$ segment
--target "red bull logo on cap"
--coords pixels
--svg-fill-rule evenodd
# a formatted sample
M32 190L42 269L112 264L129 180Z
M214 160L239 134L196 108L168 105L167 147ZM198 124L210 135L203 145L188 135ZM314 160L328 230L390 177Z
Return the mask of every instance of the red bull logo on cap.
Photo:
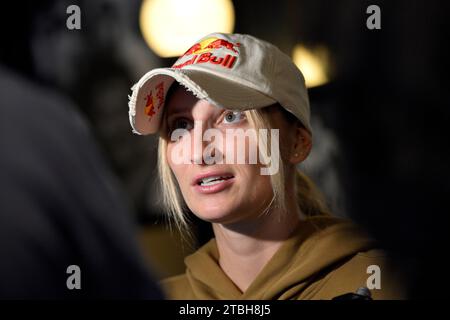
M154 89L156 92L156 102L153 96L153 91L152 89L146 98L146 103L144 109L144 113L151 119L161 107L164 103L164 84L165 83L161 82L156 85ZM155 107L155 102L157 103L156 106L156 110Z
M200 42L193 45L179 58L177 62L187 56L191 56L193 57L184 62L173 65L172 68L178 69L184 67L188 65L202 63L211 63L219 66L228 68L232 68L235 62L238 58L238 56L231 54L227 54L224 56L214 55L213 52L220 49L225 49L239 55L237 48L240 48L240 43L233 43L223 39L212 37L213 38L208 38Z
M235 48L240 46L240 42L235 44L226 40L213 37L214 38L209 38L202 41L203 42L197 43L195 44L186 51L183 55L183 56L202 53L215 49L225 48L232 51L236 53L238 53L238 52Z

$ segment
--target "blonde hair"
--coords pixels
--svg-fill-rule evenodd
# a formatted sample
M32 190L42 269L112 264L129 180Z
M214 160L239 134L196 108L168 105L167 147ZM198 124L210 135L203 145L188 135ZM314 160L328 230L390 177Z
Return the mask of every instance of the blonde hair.
M189 222L186 213L187 206L182 196L175 177L168 164L167 157L167 153L168 137L163 133L159 139L158 152L158 168L162 193L162 200L164 205L168 210L179 229L184 233L191 235L189 228ZM296 168L295 187L295 193L300 210L308 217L324 215L331 215L323 196L310 178ZM282 212L286 211L285 169L285 165L280 165L278 173L270 176L273 193L273 197L267 210L271 207L275 207L280 208ZM267 108L249 110L245 112L248 119L253 128L259 129L264 128L269 129L273 128L270 115L266 112ZM287 111L280 107L284 111L288 121L296 121L291 118ZM163 114L163 119L162 130L165 131L165 119ZM270 150L270 136L268 144L267 150ZM282 158L280 162L282 164Z

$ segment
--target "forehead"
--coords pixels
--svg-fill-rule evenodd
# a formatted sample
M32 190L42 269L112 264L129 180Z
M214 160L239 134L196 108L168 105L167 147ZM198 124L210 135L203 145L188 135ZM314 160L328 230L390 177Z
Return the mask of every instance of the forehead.
M193 93L188 91L182 86L175 82L169 90L166 99L166 113L173 113L182 112L188 110L193 107L193 106L198 100L193 94Z
M169 90L166 97L166 102L164 110L165 117L180 113L187 113L191 112L195 108L196 115L207 115L211 116L216 113L225 110L213 104L212 104L206 100L199 100L193 93L177 83L175 83Z

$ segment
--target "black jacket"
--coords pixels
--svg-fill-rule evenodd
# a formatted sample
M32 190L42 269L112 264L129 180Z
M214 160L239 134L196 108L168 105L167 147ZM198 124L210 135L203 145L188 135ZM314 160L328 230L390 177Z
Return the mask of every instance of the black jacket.
M0 298L141 298L146 299L161 298L160 292L147 273L147 266L143 263L135 242L132 219L114 178L103 161L85 122L69 103L53 93L45 90L0 67L0 280ZM66 272L69 265L78 265L81 271L81 289L69 290L65 283L70 275Z

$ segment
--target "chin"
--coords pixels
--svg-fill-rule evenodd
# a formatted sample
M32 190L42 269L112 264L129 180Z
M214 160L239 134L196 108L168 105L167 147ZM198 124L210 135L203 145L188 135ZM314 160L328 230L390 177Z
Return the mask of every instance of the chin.
M202 202L202 205L197 207L193 208L195 210L191 210L197 217L205 221L212 223L225 223L231 220L235 220L239 214L236 208L232 208L226 205L217 205L217 204L209 206Z

